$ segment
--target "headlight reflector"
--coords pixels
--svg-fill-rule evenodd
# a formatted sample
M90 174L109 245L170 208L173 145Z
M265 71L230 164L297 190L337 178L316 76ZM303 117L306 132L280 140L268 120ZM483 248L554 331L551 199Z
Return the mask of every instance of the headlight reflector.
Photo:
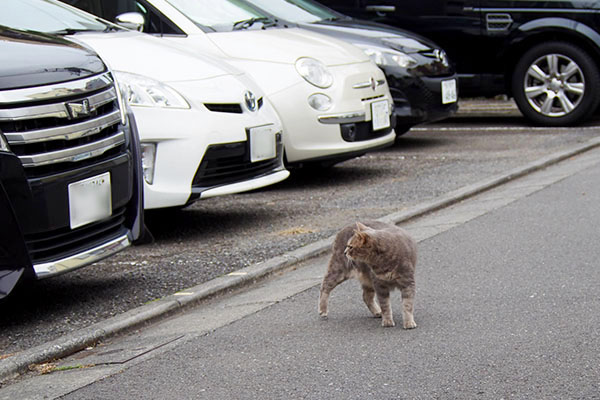
M318 60L308 57L301 57L296 61L295 66L297 71L306 81L315 86L321 88L329 88L333 83L333 76L325 65Z
M380 67L387 66L398 66L404 68L410 68L415 66L419 63L414 58L407 54L396 50L379 48L370 46L366 46L358 44L354 44L363 50L367 56Z
M116 75L125 99L131 104L129 105L138 106L185 109L189 109L190 105L178 92L166 84L145 76L120 71L116 71Z

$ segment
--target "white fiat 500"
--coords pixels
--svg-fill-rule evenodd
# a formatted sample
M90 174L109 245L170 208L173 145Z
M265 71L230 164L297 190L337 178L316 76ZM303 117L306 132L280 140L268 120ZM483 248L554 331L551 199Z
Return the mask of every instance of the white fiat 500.
M297 28L281 26L253 7L231 0L62 0L129 27L138 26L145 32L157 35L199 52L219 56L248 73L261 87L277 111L283 123L285 156L288 165L301 165L308 162L334 163L393 143L395 138L391 116L393 104L384 74L360 49L341 41Z
M3 0L1 5L0 24L23 30L32 30L68 36L93 48L110 66L132 108L138 127L142 146L146 209L187 205L197 199L245 191L276 183L288 177L289 173L283 166L282 126L277 114L264 96L263 92L249 77L225 63L176 49L159 39L107 23L91 15L59 2L44 0ZM90 114L100 105L90 106Z

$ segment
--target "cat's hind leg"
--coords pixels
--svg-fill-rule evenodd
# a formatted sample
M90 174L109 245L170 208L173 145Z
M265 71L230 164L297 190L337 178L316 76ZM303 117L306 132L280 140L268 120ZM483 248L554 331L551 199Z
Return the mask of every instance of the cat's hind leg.
M331 291L340 284L350 278L343 272L338 271L334 272L328 270L324 277L321 285L318 309L319 315L323 318L327 318L328 314L328 302Z
M357 276L360 282L363 290L363 299L366 305L375 318L381 318L382 314L381 309L379 305L375 300L375 291L372 280L370 276L364 273L361 273Z
M404 329L412 329L418 327L414 320L413 310L414 308L415 286L413 285L402 289L401 288L403 311L403 325Z

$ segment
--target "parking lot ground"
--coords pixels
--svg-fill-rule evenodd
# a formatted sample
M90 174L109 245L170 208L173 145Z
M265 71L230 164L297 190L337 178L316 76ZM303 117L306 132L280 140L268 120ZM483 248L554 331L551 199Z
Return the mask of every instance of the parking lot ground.
M425 210L459 194L467 194L482 184L488 185L520 171L543 166L543 160L556 161L595 144L594 140L599 134L598 121L571 128L539 128L527 126L515 110L509 115L489 111L485 117L460 116L443 122L417 127L402 138L396 146L342 163L330 169L295 174L289 179L274 187L241 195L208 199L183 210L174 210L147 214L147 220L156 238L153 244L133 247L108 259L70 274L25 285L2 303L0 350L0 378L23 366L62 356L130 327L132 314L136 323L142 323L179 308L192 296L177 296L176 301L166 304L159 300L205 283L218 290L221 281L252 281L254 276L239 274L239 270L267 263L277 266L282 254L288 254L331 237L344 224L360 218L379 218L388 215L408 215L416 209Z
M329 320L320 320L315 309L319 285L329 254L307 260L293 270L237 293L213 299L168 320L88 349L49 367L57 371L46 375L29 375L0 390L0 398L54 398L65 394L65 398L254 398L372 398L398 397L421 398L549 398L553 397L592 398L598 394L598 353L590 350L598 347L598 299L594 290L599 277L596 267L600 192L600 150L596 149L500 186L452 206L407 222L404 226L418 239L420 254L416 319L419 327L413 331L380 328L379 321L368 317L356 284L345 283L333 292ZM399 319L399 296L396 292L393 303Z

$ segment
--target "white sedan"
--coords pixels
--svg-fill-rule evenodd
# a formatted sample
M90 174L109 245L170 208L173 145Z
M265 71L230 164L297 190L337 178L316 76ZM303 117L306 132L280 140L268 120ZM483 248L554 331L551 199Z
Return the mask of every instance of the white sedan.
M384 74L360 49L336 39L300 29L280 26L257 10L230 0L113 0L114 7L100 7L101 0L63 0L131 27L139 16L145 32L158 35L185 48L218 56L251 75L264 91L281 118L284 128L284 146L287 163L297 165L309 162L334 163L393 143L395 138L391 116L393 103ZM116 10L136 12L116 15Z
M265 98L263 92L249 77L225 63L179 50L156 38L133 31L124 30L81 11L58 2L39 0L3 0L0 15L0 24L24 30L34 30L65 35L94 49L114 71L122 91L128 99L138 126L143 154L145 209L187 205L196 199L251 190L282 181L290 174L283 165L282 125L276 112Z

